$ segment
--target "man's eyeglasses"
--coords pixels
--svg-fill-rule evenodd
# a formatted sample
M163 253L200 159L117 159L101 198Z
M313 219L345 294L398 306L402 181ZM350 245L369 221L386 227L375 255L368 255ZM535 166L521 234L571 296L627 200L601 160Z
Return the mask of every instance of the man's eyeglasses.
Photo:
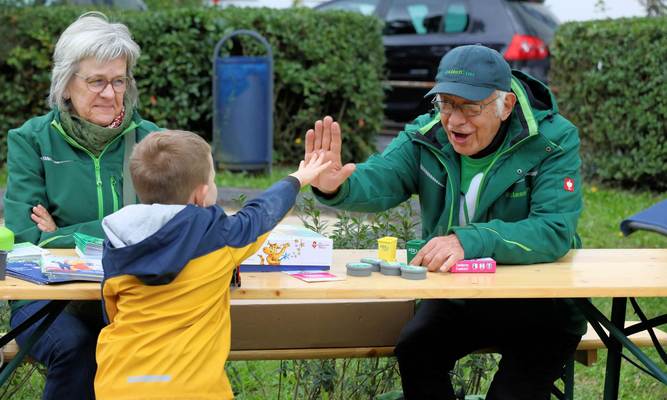
M82 79L86 82L88 89L92 92L96 93L100 93L104 91L108 85L112 85L111 86L115 93L122 93L126 91L129 80L129 77L121 76L115 77L110 80L104 78L99 76L95 76L85 77L77 73L73 74Z
M474 117L480 115L484 108L498 99L499 95L495 97L486 103L468 103L457 105L447 100L439 100L436 95L431 102L434 106L437 111L444 115L450 115L457 109L466 117Z

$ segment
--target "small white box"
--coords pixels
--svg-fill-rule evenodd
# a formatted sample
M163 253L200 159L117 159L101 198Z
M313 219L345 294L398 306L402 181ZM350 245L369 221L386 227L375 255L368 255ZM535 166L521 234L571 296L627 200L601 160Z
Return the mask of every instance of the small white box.
M333 250L333 241L325 236L301 226L279 224L270 234L259 250L242 262L240 268L241 272L254 272L261 271L265 272L303 270L329 270L332 264Z

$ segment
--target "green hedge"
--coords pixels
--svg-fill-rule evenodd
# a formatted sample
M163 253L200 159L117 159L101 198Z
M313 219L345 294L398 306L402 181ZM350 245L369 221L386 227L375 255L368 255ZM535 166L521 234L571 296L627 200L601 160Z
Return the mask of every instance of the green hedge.
M212 130L211 63L214 46L225 34L238 29L252 29L264 36L272 45L274 56L274 161L292 163L303 155L302 136L317 118L330 114L341 122L344 134L344 159L349 160L362 160L374 147L375 134L381 126L383 96L381 84L384 60L380 22L375 18L344 12L323 13L303 8L282 10L268 9L228 8L223 10L201 8L173 9L155 12L104 11L112 20L126 23L143 51L135 72L140 94L139 109L143 117L155 121L158 125L195 131L210 139ZM0 10L0 147L0 164L4 163L6 152L6 132L31 117L46 112L52 53L59 34L86 9L69 7L29 7ZM243 39L244 54L264 54L263 49L250 39ZM232 48L228 40L228 48L221 51L222 57Z
M667 188L667 18L637 18L564 24L558 29L552 48L552 67L551 84L558 89L558 98L561 112L575 123L581 130L584 171L589 177L626 186L640 186L662 191Z

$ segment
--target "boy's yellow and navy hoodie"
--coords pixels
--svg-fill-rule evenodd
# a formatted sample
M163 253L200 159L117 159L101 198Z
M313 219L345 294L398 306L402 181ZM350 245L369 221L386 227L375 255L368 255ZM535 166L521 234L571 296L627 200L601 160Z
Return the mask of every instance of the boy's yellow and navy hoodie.
M294 204L300 187L299 180L290 176L275 184L256 199L247 202L239 212L228 217L220 206L202 208L192 205L134 205L126 207L104 219L102 224L106 235L103 260L105 276L102 287L102 298L108 323L99 336L96 353L98 366L95 381L96 399L232 399L233 395L224 367L230 348L230 283L235 267L259 248L272 228L280 221Z

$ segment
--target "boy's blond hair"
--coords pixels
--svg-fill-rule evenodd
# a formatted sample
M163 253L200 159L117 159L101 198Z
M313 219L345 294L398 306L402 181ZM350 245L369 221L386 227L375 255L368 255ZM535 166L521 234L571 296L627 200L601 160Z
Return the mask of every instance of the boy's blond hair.
M145 204L187 204L189 198L197 186L209 183L210 176L213 172L210 159L211 155L211 148L205 140L196 134L188 131L167 130L152 133L135 146L130 159L130 170L135 190L141 202Z

